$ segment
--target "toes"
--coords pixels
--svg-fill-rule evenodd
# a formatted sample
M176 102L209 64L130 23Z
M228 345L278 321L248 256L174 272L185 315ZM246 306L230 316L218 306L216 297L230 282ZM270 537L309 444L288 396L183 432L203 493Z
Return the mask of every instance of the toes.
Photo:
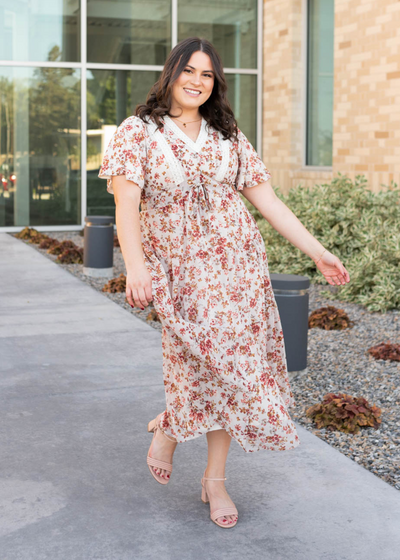
M169 480L170 476L170 473L167 471L163 469L157 467L153 467L153 472L158 476L167 480Z

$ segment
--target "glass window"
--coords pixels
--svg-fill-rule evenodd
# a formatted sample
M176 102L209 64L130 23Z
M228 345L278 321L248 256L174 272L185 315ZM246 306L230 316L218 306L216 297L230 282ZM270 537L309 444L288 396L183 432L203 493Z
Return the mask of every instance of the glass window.
M103 63L163 65L171 48L171 0L144 0L140 1L124 0L90 0L87 7L87 52L88 62Z
M253 75L235 74L225 74L228 85L228 98L232 108L239 127L256 149L257 121L256 117L257 99L257 76Z
M0 74L0 226L73 225L81 222L80 207L81 194L80 183L80 70L61 68L2 67Z
M306 165L321 166L332 166L333 103L334 70L334 0L309 0L308 7L308 65L307 88L307 138Z
M87 214L113 214L115 206L113 197L105 190L105 180L97 178L104 153L113 134L120 123L126 118L134 114L137 105L145 102L148 92L160 76L160 72L150 71L99 70L89 70L87 76Z
M215 46L221 57L225 68L256 68L257 64L257 0L208 0L200 2L196 0L178 0L178 41L193 36L199 36L207 39Z
M64 61L75 62L80 60L80 5L79 0L38 0L32 1L24 0L20 1L0 0L0 60L25 61Z

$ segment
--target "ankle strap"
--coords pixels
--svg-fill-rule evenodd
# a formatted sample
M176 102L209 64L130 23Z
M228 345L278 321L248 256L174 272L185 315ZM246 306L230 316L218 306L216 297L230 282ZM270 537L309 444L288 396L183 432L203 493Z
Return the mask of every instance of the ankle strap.
M171 441L175 443L177 443L175 439L173 439L166 434L161 428L159 423L155 425L154 431L158 430L162 433L164 437Z
M203 480L219 481L223 480L224 481L228 479L226 477L222 478L213 478L203 477Z

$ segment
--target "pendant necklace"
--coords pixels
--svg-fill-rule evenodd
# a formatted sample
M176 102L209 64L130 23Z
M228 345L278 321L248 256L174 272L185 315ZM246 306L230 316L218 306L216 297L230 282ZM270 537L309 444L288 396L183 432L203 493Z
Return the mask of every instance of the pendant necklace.
M186 128L186 124L192 123L194 122L198 122L203 119L198 119L194 121L190 121L184 122L178 119L175 119L178 121L182 123L185 128Z

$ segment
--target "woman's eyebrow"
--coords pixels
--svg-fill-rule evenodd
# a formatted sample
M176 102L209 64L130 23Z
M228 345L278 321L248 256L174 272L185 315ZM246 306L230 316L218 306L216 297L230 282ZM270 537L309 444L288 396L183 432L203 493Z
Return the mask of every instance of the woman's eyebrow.
M202 72L209 72L214 74L214 71L212 70L205 70ZM189 65L188 65L186 66L189 67L193 69L194 71L195 69L193 66Z

